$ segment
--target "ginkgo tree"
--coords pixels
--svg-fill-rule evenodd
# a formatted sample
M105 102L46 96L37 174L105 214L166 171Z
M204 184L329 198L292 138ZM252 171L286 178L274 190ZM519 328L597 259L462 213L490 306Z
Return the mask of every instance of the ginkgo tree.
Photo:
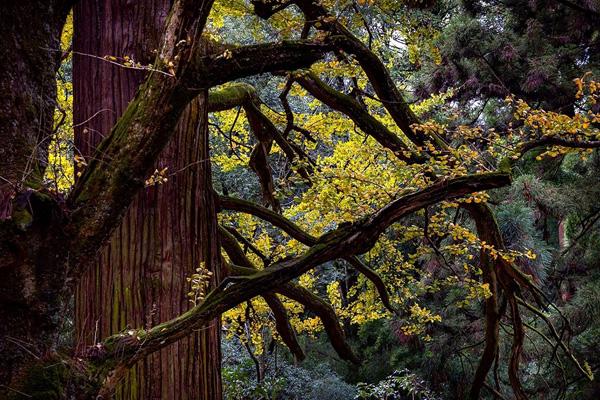
M405 100L386 63L369 46L368 27L356 11L350 19L342 11L354 2L315 2L311 0L234 2L234 17L268 27L257 35L255 44L229 44L219 38L219 16L207 26L213 1L175 0L170 8L153 64L143 67L119 54L105 60L147 72L143 83L109 134L91 154L76 159L80 175L64 199L57 192L57 184L44 182L51 143L55 140L56 78L63 52L59 50L61 32L74 1L38 1L2 4L2 46L6 50L0 87L13 95L0 98L0 138L4 144L0 168L0 303L0 383L4 397L77 398L108 396L134 363L187 336L224 314L233 321L229 328L236 332L251 308L273 311L277 333L298 359L303 357L294 329L315 329L283 296L316 314L342 359L359 362L346 340L338 316L361 306L372 309L374 292L389 312L407 315L406 334L420 334L423 325L440 319L407 295L390 294L385 283L401 287L409 284L401 269L414 267L394 241L451 236L455 241L442 250L464 260L465 268L479 273L459 275L447 285L462 279L472 297L485 299L485 344L469 395L477 399L497 354L500 322L508 308L514 332L508 373L515 398L526 398L518 375L524 336L523 309L539 314L549 303L531 278L518 268L518 259L536 257L534 252L506 249L485 191L511 185L511 168L528 150L547 149L540 157L598 147L598 117L591 109L572 117L542 111L514 99L516 119L523 123L506 132L485 131L468 126L450 127L438 121L422 121ZM147 327L134 327L99 340L92 346L72 355L56 353L58 336L75 289L121 221L134 198L146 185L164 181L156 162L169 141L186 106L199 100L204 113L214 112L214 129L225 137L239 162L247 163L257 175L263 200L261 205L213 191L208 175L202 194L223 217L206 215L207 234L218 237L223 256L206 260L190 278L190 309L175 318ZM374 291L361 292L344 308L336 299L334 286L327 301L310 291L310 278L302 277L318 266L343 259L372 285ZM254 88L233 81L266 72L284 78L281 96L283 117L266 108ZM589 76L579 81L581 102L596 102L599 87ZM242 140L232 137L236 117L225 111L235 107L243 108L247 129ZM457 207L467 211L475 224L474 232L454 224L449 216ZM416 213L427 213L426 232L398 222ZM572 355L557 333L554 339L583 375L592 378L588 367ZM290 238L277 241L268 235L256 235L265 222ZM291 99L307 93L319 101L305 106ZM275 180L271 160L280 160L285 172ZM315 160L309 146L332 149ZM388 250L403 262L400 267L385 260ZM205 144L209 133L207 122L197 133ZM382 261L384 278L367 264ZM294 206L282 206L283 199L298 197ZM327 81L333 72L341 82L335 87ZM366 318L377 318L377 311L364 311ZM224 211L247 214L253 218L232 216ZM472 265L473 252L478 253L480 265ZM311 143L304 148L296 142L300 137ZM211 288L207 281L223 274ZM358 6L375 7L374 2L361 2ZM406 6L426 6L420 2L406 2ZM471 146L479 138L486 145ZM225 164L237 161L222 157Z

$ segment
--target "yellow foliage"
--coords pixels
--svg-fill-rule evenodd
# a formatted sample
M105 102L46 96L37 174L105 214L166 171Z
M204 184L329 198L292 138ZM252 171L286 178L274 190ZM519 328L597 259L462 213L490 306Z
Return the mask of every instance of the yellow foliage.
M45 179L48 183L48 188L56 192L67 192L74 183L73 146L73 131L72 98L73 92L72 83L65 76L62 66L57 76L57 96L56 101L57 105L54 114L54 127L52 138L48 150L48 163L45 174ZM73 25L72 14L69 14L61 36L61 50L69 55L63 59L63 65L70 64L71 60L70 48L72 40L73 30Z

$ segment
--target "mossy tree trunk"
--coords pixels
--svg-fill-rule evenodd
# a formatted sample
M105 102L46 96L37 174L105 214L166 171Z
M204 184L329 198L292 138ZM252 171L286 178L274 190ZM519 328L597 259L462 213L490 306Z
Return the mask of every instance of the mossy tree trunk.
M115 121L143 77L123 78L110 75L100 81L100 68L85 73L94 86L89 93L99 93L115 103L86 120L76 119L81 134L88 134L89 141L80 145L85 153L97 147L67 198L45 189L42 181L47 143L53 129L52 112L55 100L55 75L60 61L59 36L67 15L76 0L13 0L0 2L0 60L3 73L0 77L0 151L0 359L0 398L73 399L96 398L97 392L107 395L129 367L136 365L136 379L128 387L143 398L153 398L148 386L168 398L220 398L218 328L216 320L222 312L272 287L242 285L242 290L212 292L211 300L162 324L153 326L157 320L168 319L189 306L184 295L185 279L202 260L214 273L213 286L219 279L216 213L210 182L206 111L207 88L255 74L308 67L332 48L330 42L292 41L231 48L231 58L209 53L200 36L213 1L180 0L172 4L153 70L110 132L92 128L107 112ZM113 1L105 3L81 3L89 8L91 23L85 27L91 52L98 49L116 38L121 25L126 26L128 52L135 37L158 36L163 14L157 13L157 5ZM107 306L107 314L80 319L82 325L94 321L93 329L82 329L78 343L103 341L74 355L69 348L59 353L58 338L77 285L79 293ZM144 190L144 182L160 164L170 166L168 184ZM120 329L131 325L133 335L119 334L104 338L100 329ZM191 337L190 341L148 361L144 358ZM151 238L152 250L139 248L140 238ZM195 381L186 381L185 368L194 368ZM111 29L104 30L98 20L111 19ZM286 280L293 279L297 270L284 270ZM198 358L180 359L176 354L198 354ZM135 23L136 13L153 18ZM166 60L177 60L174 74ZM142 381L139 371L150 374L150 367L153 375ZM122 266L145 266L141 269L117 269ZM164 394L163 389L169 387L178 392ZM130 310L151 305L137 314ZM97 146L96 140L105 134L105 139ZM146 328L141 330L136 321L142 321ZM78 97L83 87L75 87ZM109 295L118 300L107 302ZM109 272L97 269L103 265Z
M216 213L211 191L205 94L201 94L186 108L173 136L156 165L156 169L165 171L166 182L146 188L136 196L118 229L114 232L108 245L99 256L94 267L83 276L76 293L76 339L80 347L96 343L106 336L128 329L142 327L148 329L187 310L190 304L186 296L191 286L186 280L202 263L214 273L213 285L219 278L219 261L216 237ZM116 390L117 399L217 399L221 398L219 321L215 320L210 326L151 355L136 364ZM76 5L74 17L75 31L74 49L79 53L103 56L127 57L146 65L153 60L170 2L166 0L153 0L140 5L123 0L85 0ZM127 69L85 55L74 55L74 121L76 125L76 146L84 157L90 157L101 139L108 134L145 77L144 72Z
M0 4L0 245L0 398L4 398L19 382L26 368L54 351L65 303L64 288L65 270L56 267L64 262L67 253L54 251L65 235L54 227L61 221L61 212L38 191L47 157L44 145L52 134L56 87L55 76L60 60L60 54L51 50L59 47L59 37L68 9L66 1L28 1L7 1Z
M9 218L11 213L11 197L26 185L38 186L47 160L47 146L52 134L56 88L55 75L60 62L61 54L53 49L59 49L60 32L67 14L65 6L55 1L40 1L28 0L3 2L0 12L0 59L2 75L0 85L0 220Z

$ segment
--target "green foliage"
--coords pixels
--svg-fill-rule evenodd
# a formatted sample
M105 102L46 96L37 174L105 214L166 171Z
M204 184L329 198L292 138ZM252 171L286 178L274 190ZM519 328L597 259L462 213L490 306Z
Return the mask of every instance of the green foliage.
M265 376L261 381L257 382L255 365L245 350L238 341L225 340L222 345L224 362L223 369L224 397L228 400L265 400L269 399L292 400L319 400L323 399L344 400L352 398L356 394L356 389L342 381L339 376L326 365L318 361L315 365L308 360L309 368L292 364L285 356L278 355L278 351L264 356Z
M401 400L405 399L432 400L439 399L427 387L426 382L422 379L411 373L407 370L395 371L395 372L385 379L375 384L358 384L359 392L355 399L360 400L378 400L382 399L389 400Z

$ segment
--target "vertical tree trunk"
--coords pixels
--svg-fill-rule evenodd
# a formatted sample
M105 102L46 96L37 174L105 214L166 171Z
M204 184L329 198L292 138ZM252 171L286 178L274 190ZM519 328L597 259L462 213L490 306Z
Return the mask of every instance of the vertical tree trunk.
M91 270L83 277L76 294L76 339L79 345L89 345L110 334L135 327L150 327L174 317L187 309L190 304L186 296L191 286L186 280L202 263L214 273L213 285L219 279L219 262L216 229L216 212L211 190L205 94L198 97L186 110L171 141L163 153L156 167L159 171L165 168L168 181L161 185L149 187L137 196L121 224ZM215 321L188 339L182 340L152 355L132 368L123 384L117 388L117 399L217 399L221 397L220 374L220 321ZM75 10L75 27L74 51L97 56L127 56L146 65L154 58L163 23L170 4L169 0L152 0L141 3L124 0L82 0ZM108 132L131 99L144 76L144 72L128 70L91 57L76 55L74 59L74 122L76 126L76 146L84 157L91 156L95 147Z
M0 81L0 220L9 219L12 212L12 198L26 186L39 186L46 162L47 154L46 149L52 133L56 87L55 76L60 60L60 52L51 51L59 48L60 31L67 13L53 1L2 1L0 7L0 62L2 74Z
M54 250L64 237L49 228L51 222L55 222L60 213L49 207L43 196L30 188L39 189L46 159L46 147L53 128L52 118L56 93L55 77L61 54L51 50L59 48L59 37L67 12L57 1L0 1L0 118L0 398L4 399L16 393L28 368L38 360L44 358L54 351L64 308L64 269L58 268L65 259L65 254Z

